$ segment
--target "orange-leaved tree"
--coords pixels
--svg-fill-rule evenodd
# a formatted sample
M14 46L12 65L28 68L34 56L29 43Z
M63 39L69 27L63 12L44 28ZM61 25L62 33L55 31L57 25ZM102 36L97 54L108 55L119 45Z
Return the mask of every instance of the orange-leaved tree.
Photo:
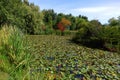
M70 26L71 24L71 23L68 19L64 18L62 18L60 22L59 22L57 26L58 26L58 28L61 32L62 34L60 35L64 35L64 33L63 33L66 27Z

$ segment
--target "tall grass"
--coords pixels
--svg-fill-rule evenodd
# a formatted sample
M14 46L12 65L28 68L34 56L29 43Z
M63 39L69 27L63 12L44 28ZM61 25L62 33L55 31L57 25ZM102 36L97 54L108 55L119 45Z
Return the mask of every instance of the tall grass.
M31 67L29 67L31 56L28 44L28 41L27 41L25 36L18 28L10 26L5 25L5 27L4 25L0 31L0 71L7 73L8 73L9 77L10 80L20 80L29 79L29 68Z

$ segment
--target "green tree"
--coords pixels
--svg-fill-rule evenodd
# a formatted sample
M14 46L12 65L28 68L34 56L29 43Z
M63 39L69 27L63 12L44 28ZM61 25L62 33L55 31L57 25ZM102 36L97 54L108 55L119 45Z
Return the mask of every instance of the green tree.
M97 20L91 20L89 23L89 27L91 32L94 37L96 37L101 36L102 24Z
M108 21L110 26L117 26L118 24L118 20L114 18L110 18L112 19L108 19L110 20Z
M82 27L87 27L89 24L89 22L82 18L77 18L76 27L77 31L78 30Z
M19 0L1 0L0 3L0 25L8 24L9 25L15 25L22 30L22 31L27 32L31 34L35 34L39 32L40 30L39 26L40 28L43 24L42 19L44 17L40 17L42 16L40 11L38 10L40 10L38 6L36 6L32 3L31 5L28 1L29 0L23 0L25 1ZM7 4L8 3L10 4Z
M48 29L53 29L53 27L56 23L56 14L53 9L48 9L50 10L44 10L42 11L44 15L44 19L43 20L45 23L46 27L50 28Z

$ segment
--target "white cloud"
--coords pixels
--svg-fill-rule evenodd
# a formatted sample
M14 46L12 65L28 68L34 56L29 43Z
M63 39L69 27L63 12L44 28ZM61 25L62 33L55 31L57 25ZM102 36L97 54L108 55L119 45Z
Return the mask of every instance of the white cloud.
M85 12L90 13L99 13L103 12L105 13L108 12L106 13L110 12L114 13L117 14L115 13L119 14L120 12L120 8L118 7L113 7L115 6L111 7L107 6L105 7L90 7L82 8L72 9L77 12L87 13Z
M74 9L75 11L82 12L95 13L102 12L110 9L112 7L88 7L86 8L80 8Z
M78 14L77 13L87 16L90 20L93 19L98 19L103 23L107 23L108 20L113 17L117 17L120 16L120 7L119 9L120 6L99 6L97 7L91 7L79 8L73 9L73 13L74 11L73 15L74 13Z

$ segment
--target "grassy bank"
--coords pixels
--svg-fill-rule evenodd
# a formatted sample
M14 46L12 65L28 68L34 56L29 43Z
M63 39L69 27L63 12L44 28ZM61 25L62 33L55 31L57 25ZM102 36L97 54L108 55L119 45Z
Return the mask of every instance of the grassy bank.
M31 57L29 48L28 43L28 41L26 41L26 37L25 36L18 28L11 26L9 26L5 25L5 27L4 25L0 31L0 72L1 72L0 74L4 73L2 74L4 75L0 75L0 77L6 78L6 75L8 79L4 79L7 80L21 80L28 79L29 77L29 65Z

